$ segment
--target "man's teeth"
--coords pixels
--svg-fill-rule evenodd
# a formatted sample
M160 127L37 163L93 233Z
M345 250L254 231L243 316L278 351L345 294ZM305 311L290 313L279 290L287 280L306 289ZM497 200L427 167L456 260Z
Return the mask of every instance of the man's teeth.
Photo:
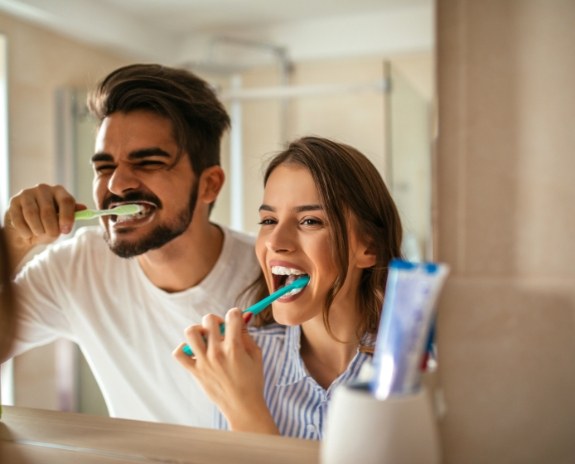
M147 210L143 207L142 210L134 214L130 215L120 215L116 217L116 223L120 223L138 219L142 218L147 215Z

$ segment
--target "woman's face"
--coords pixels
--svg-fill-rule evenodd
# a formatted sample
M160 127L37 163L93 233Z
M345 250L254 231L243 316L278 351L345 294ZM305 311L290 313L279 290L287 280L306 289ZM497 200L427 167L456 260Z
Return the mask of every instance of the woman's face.
M278 289L301 274L309 275L310 283L299 293L282 297L272 304L275 320L281 324L290 325L301 324L308 320L321 316L327 293L339 273L333 252L334 244L327 215L312 177L307 168L297 164L280 164L270 175L264 190L263 202L259 209L260 219L260 229L256 244L256 253L270 292ZM356 258L359 244L352 227L349 232L350 250L350 260L346 282L334 301L334 306L343 303L355 305L356 295L361 269Z

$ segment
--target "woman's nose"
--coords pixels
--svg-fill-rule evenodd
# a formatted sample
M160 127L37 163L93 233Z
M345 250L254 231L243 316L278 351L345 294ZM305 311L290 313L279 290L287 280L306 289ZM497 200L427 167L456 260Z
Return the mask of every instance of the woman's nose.
M295 244L294 235L292 231L290 231L288 227L277 224L274 229L268 237L265 243L268 250L277 253L287 253L295 250Z

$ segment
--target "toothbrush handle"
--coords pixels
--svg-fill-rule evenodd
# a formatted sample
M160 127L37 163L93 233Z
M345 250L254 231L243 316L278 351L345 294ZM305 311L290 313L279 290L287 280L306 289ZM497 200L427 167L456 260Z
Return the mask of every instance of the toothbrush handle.
M274 301L290 291L294 289L288 286L281 288L244 310L243 313L250 312L254 315L256 315L262 311Z
M254 304L241 312L244 313L250 312L256 315L264 309L276 299L282 295L288 292L284 292L277 294L280 292L276 292ZM193 356L193 352L187 343L182 349L185 354L189 356ZM223 335L225 332L225 324L221 323L219 326L220 332Z
M75 216L75 220L84 220L91 219L97 217L97 213L93 210L88 209L84 210L76 211L74 215Z
M248 313L249 312L255 315L259 313L277 299L289 292L295 288L302 287L306 285L309 280L307 277L307 281L305 281L304 285L297 285L298 282L294 282L290 285L281 288L241 312L244 313ZM189 356L193 356L193 352L187 343L182 349L185 354ZM225 330L225 326L222 322L219 327L220 327L220 333L224 334Z

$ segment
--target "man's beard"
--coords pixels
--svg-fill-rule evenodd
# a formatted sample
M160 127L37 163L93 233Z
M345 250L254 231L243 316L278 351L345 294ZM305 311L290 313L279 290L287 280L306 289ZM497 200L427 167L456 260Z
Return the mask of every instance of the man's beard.
M111 251L121 258L129 258L140 255L147 252L147 251L160 248L186 231L191 223L194 211L196 206L198 194L198 182L195 182L191 192L187 208L180 212L174 225L159 225L146 236L135 242L122 242L112 243L108 230L105 232L104 237Z

